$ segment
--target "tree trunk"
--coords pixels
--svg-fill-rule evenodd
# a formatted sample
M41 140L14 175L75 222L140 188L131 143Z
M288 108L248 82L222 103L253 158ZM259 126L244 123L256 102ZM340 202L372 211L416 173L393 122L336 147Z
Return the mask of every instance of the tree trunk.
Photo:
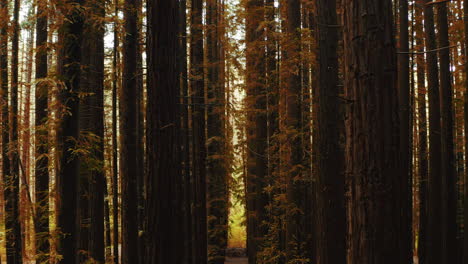
M347 183L349 192L348 207L348 249L347 262L351 264L392 263L399 263L399 244L406 241L399 241L400 223L400 206L397 196L402 179L394 177L401 173L398 109L396 77L396 52L394 40L392 6L390 0L375 0L366 2L354 0L344 2L345 93L347 103L346 140L346 155Z
M399 208L400 212L401 231L398 235L401 242L399 251L398 253L400 257L399 263L410 263L412 260L412 235L411 231L412 223L412 182L411 178L412 160L412 147L411 143L412 131L412 121L410 121L411 112L410 111L410 88L409 55L403 52L409 52L409 38L408 5L408 1L404 0L399 0L399 30L398 45L400 53L398 56L398 91L400 127L400 148L401 152L400 157L402 162L401 167L402 171L398 175L401 177L398 198L400 202Z
M84 144L83 148L87 148L88 155L81 157L80 195L81 227L80 237L82 260L87 261L93 260L101 263L105 262L104 247L104 201L105 185L103 145L104 133L104 39L104 25L94 17L105 17L104 1L86 1L85 5L87 9L84 26L86 36L83 40L82 47L82 59L81 90L84 94L80 99L80 141Z
M418 173L419 179L418 183L419 189L419 221L418 244L418 260L420 264L427 264L427 245L428 237L427 216L428 204L427 206L428 168L428 139L427 134L428 130L427 109L427 99L426 101L427 90L425 82L426 77L425 70L425 59L423 55L417 55L416 61L417 67L417 78L418 100L418 114L419 112L418 125L419 150L418 157ZM423 7L416 6L415 11L416 27L415 25L416 39L416 47L418 51L424 51L423 12Z
M58 113L62 113L60 120L59 130L57 134L59 144L58 149L60 153L59 168L57 175L57 195L61 198L57 200L57 227L61 235L58 244L58 252L62 257L59 263L68 264L77 263L79 223L78 201L79 171L80 173L79 157L73 153L79 147L77 143L79 136L79 99L78 95L80 86L81 42L83 34L83 18L79 8L82 4L82 0L74 0L69 2L75 5L73 8L69 9L62 5L66 3L58 3L58 9L63 12L66 18L60 27L59 32L59 40L58 71L60 77L64 85L60 91L59 99L61 104Z
M208 140L207 147L207 173L208 191L207 195L208 213L208 248L209 256L208 263L213 264L224 264L225 260L225 251L227 247L228 231L228 182L227 153L225 124L227 117L225 116L226 108L225 95L224 70L221 55L222 41L223 35L221 20L221 4L219 0L207 0L207 28L206 32L207 50L207 89L208 93L207 122L207 136Z
M440 135L441 131L440 124L439 82L438 77L438 65L437 54L433 52L426 53L427 59L427 65L426 67L428 84L429 104L429 167L428 190L428 231L427 260L429 264L437 264L442 263L442 258L441 251L442 245L441 241L442 239L441 212L442 208L441 197L441 169L440 165L441 157L441 142ZM437 48L434 24L434 15L432 6L425 4L424 11L424 22L426 49L429 51ZM426 0L425 3L431 2Z
M439 51L440 83L439 89L440 93L441 135L441 172L440 176L442 179L442 241L442 262L452 263L456 263L457 259L457 235L456 208L457 202L456 185L457 179L455 169L453 126L452 89L450 67L450 54L448 34L448 20L447 7L446 3L442 3L437 6L437 16L438 46L443 49Z
M138 263L138 213L137 208L138 204L137 183L138 159L137 161L138 145L138 129L137 116L139 110L137 100L137 61L136 61L138 41L138 23L137 0L126 0L124 3L124 24L125 32L123 44L123 74L119 109L121 137L120 165L122 196L122 264Z
M464 204L464 217L463 219L464 227L468 227L468 132L468 71L468 1L463 1L464 28L465 37L464 41L465 61L465 67L464 69L465 77L464 109L465 143L465 162L464 166L465 170L465 176ZM466 264L468 263L468 232L464 232L463 257L463 263Z
M203 0L193 0L191 8L191 23L190 28L191 32L190 47L190 74L192 97L192 161L193 170L192 191L192 199L194 206L192 210L193 232L192 242L193 250L192 256L194 264L203 264L207 263L207 229L206 206L206 159L207 155L206 142L206 121L205 117L207 102L205 101L204 72L203 22Z
M338 45L338 27L325 25L337 25L336 0L318 0L317 8L318 40L318 86L316 96L318 101L317 110L317 139L318 152L317 167L318 191L317 195L318 203L318 223L319 229L317 262L325 264L346 263L346 244L345 240L346 226L345 193L344 162L344 151L341 138L344 132L343 108L341 104L338 73L339 69L337 53Z
M8 264L17 264L22 263L22 237L21 226L19 216L19 190L20 186L19 175L19 161L18 136L18 97L19 77L18 79L19 69L18 59L19 51L19 11L20 5L19 0L14 0L13 20L12 24L13 30L12 42L11 83L9 114L9 139L8 154L10 161L10 169L5 176L5 189L4 196L6 200L5 207L6 249Z
M180 250L183 245L182 224L180 220L183 216L181 196L182 182L179 157L180 146L179 113L179 97L178 80L179 76L177 59L178 41L178 2L170 0L157 0L148 2L148 22L149 28L147 46L148 64L148 78L147 137L147 164L146 191L147 196L146 213L148 222L146 231L147 241L145 257L145 263L152 264L180 263L184 257ZM198 243L204 243L201 239Z
M119 256L119 182L118 161L119 157L118 152L118 127L117 125L119 121L117 113L118 111L118 91L119 69L120 65L119 58L119 45L118 22L114 21L114 35L113 60L112 64L113 72L112 97L112 168L112 188L113 222L113 256L114 264L118 264L120 259ZM115 0L115 7L114 14L116 20L119 12L119 1Z
M36 134L36 144L35 155L36 159L35 168L35 202L36 200L35 214L36 218L34 219L36 236L35 240L36 252L36 260L40 263L48 261L50 252L49 235L49 170L48 146L49 140L49 135L47 126L48 120L48 98L49 88L46 82L41 79L48 77L47 50L48 22L48 18L46 9L47 5L47 1L37 1L36 41L36 75L35 108L36 114L35 118Z
M266 218L266 213L267 197L264 189L268 171L267 145L268 139L266 103L265 51L263 39L264 35L261 24L264 20L264 5L262 0L248 0L246 4L246 80L247 135L247 162L246 195L247 223L247 247L249 263L258 263L258 253L262 250L261 246L266 234L266 228L263 223Z

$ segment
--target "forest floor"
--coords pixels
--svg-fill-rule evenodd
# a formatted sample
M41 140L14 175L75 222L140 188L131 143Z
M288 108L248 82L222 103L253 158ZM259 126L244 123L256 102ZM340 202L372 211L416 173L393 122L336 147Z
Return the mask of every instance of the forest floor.
M237 258L231 257L227 257L225 263L226 264L246 264L248 263L248 259L243 257L235 257Z

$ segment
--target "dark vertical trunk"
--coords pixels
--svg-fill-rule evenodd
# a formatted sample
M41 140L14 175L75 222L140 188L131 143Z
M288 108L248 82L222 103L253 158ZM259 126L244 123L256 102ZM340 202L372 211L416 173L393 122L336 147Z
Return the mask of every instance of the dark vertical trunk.
M345 1L344 6L345 92L347 103L346 140L346 157L347 181L349 193L348 206L348 250L347 259L349 264L392 263L399 263L399 244L405 241L399 241L400 223L400 204L396 198L401 179L394 176L401 173L398 109L396 74L396 52L394 40L392 6L390 0L377 0L369 1L365 4L360 1Z
M404 0L399 0L399 30L398 45L400 53L398 56L398 90L400 129L400 148L401 152L400 157L402 162L401 167L402 171L398 174L401 179L399 180L400 184L398 197L396 199L400 200L399 210L401 228L399 235L400 243L400 248L398 253L400 257L399 263L408 263L412 261L412 235L411 230L412 220L412 182L410 175L412 160L411 156L412 148L411 143L412 131L410 105L410 82L409 61L410 55L405 53L409 51L409 42L408 1Z
M84 143L83 147L87 148L87 155L81 157L80 188L80 210L82 214L80 218L81 222L80 242L81 250L81 259L85 261L91 259L100 263L104 263L104 201L105 185L103 145L104 133L104 32L104 25L95 17L105 17L104 1L86 1L85 5L87 9L84 26L85 37L82 43L82 58L81 90L84 95L80 99L80 141Z
M81 0L69 1L75 6L69 9L62 5L66 3L59 3L58 8L62 11L66 18L60 27L59 32L59 41L58 70L59 76L64 84L61 88L59 97L60 103L60 108L58 113L62 113L58 133L58 149L60 154L59 165L59 170L57 174L57 194L59 198L57 201L57 227L61 235L58 244L58 252L62 257L59 263L73 264L77 262L79 222L78 201L78 192L80 165L78 156L74 154L79 136L79 101L80 83L81 43L83 31L83 19L82 14L78 7L82 4Z
M144 112L144 96L143 59L144 41L142 41L143 19L142 11L143 5L143 0L137 0L136 4L137 6L138 30L138 41L136 58L137 62L136 76L137 82L137 149L136 157L137 161L137 168L136 173L137 177L138 213L138 227L139 233L143 231L145 219L144 214L144 137L144 121L145 117ZM143 257L145 244L144 239L144 235L138 235L138 255ZM140 257L138 261L142 264L143 259Z
M442 239L441 212L442 208L441 197L441 169L440 165L441 157L441 142L440 135L441 131L440 122L439 90L438 69L438 64L437 53L433 52L429 52L425 55L427 56L426 66L428 86L429 110L429 166L428 189L428 211L427 218L428 230L427 259L428 263L432 264L437 264L442 263L442 258L441 251L442 245L441 241ZM433 8L429 5L425 5L424 10L424 24L426 48L429 51L437 48L436 43ZM431 2L426 0L425 3Z
M318 101L317 110L317 137L313 140L317 140L318 152L322 154L317 156L317 166L318 191L317 195L318 209L318 220L317 224L320 228L318 242L317 262L322 263L346 263L346 244L345 240L346 228L344 159L344 150L341 139L344 134L344 128L343 109L340 97L339 77L338 76L339 70L337 53L338 45L338 27L333 25L338 25L336 0L318 0L317 4L318 44L318 86L316 96Z
M428 204L427 206L428 168L428 138L427 134L428 130L427 109L427 90L425 82L426 77L425 70L425 59L423 55L417 55L416 59L417 71L418 112L419 113L418 120L418 139L419 151L417 161L418 159L418 173L419 179L418 183L419 189L419 220L418 245L418 260L420 264L427 264L427 243L428 237L427 216ZM415 11L415 15L416 23L415 27L416 37L416 47L418 51L424 51L423 12L423 7L416 6Z
M465 80L464 109L465 143L465 162L464 166L465 170L465 176L464 183L465 181L464 200L464 217L463 219L464 227L468 227L468 132L468 70L468 15L468 1L463 1L464 29L465 36L464 43L464 51L465 61L464 76ZM466 264L468 263L468 233L466 230L464 233L463 256L463 263Z
M138 212L137 208L138 204L137 183L138 162L137 158L138 148L138 129L137 118L139 110L137 100L138 91L137 74L137 64L138 28L138 23L137 0L126 0L124 3L124 26L123 55L123 73L122 84L120 92L120 105L119 109L121 138L120 164L122 196L122 264L138 263Z
M2 148L1 152L2 158L2 179L4 182L2 186L4 188L7 186L5 185L10 169L10 164L8 155L9 137L9 131L8 108L9 104L8 93L9 80L8 69L8 29L9 17L8 0L2 0L0 3L0 11L1 17L6 18L0 22L0 80L1 102L2 140ZM2 192L4 196L2 201L5 202L6 198L4 190ZM3 207L2 212L5 212L4 209Z
M179 78L177 55L178 45L178 2L170 0L156 0L148 2L148 39L147 43L148 67L148 96L146 141L147 151L146 203L147 224L146 228L147 240L145 258L145 263L153 264L179 263L183 256L179 249L183 246L182 225L180 220L183 215L182 209L181 192L182 180L179 157L180 145L180 131L178 125L180 123L178 78ZM201 240L196 243L205 243ZM202 252L205 256L207 252Z
M182 135L181 158L183 169L183 178L184 184L183 195L185 203L182 205L184 209L184 246L183 245L185 258L183 264L192 264L192 239L191 235L192 225L191 202L190 203L191 191L191 184L190 186L191 172L190 135L190 116L189 97L188 68L187 57L188 59L187 44L187 0L181 0L179 3L179 25L180 31L179 48L180 94L182 98L180 101L181 103L181 131Z
M207 28L206 32L207 52L207 97L209 103L207 109L207 136L208 140L207 149L207 173L208 191L207 195L208 217L208 249L209 255L208 263L213 264L224 264L225 258L225 250L227 246L228 232L228 177L226 139L225 123L226 119L225 112L225 89L223 64L221 58L222 25L220 24L221 8L221 4L219 0L207 0Z
M19 11L20 5L19 0L15 0L14 5L12 27L13 32L12 39L11 84L9 114L9 139L8 154L10 161L10 170L5 176L5 189L4 196L6 200L5 207L6 249L7 257L7 264L13 264L22 263L22 239L21 226L19 216L19 161L18 138L18 95L19 77L18 79L19 69L18 59L19 51Z
M190 29L191 33L190 46L190 83L192 94L192 165L193 167L192 198L194 206L192 210L192 221L193 235L192 239L193 251L192 255L194 264L203 264L207 262L207 241L206 196L206 158L207 154L206 147L206 119L205 121L206 108L204 80L204 58L203 35L203 0L193 0L191 8L191 22Z
M281 75L283 78L280 93L280 129L283 139L281 149L281 177L285 177L286 195L285 236L285 249L286 262L295 262L307 255L308 249L303 246L303 242L306 234L302 231L306 224L304 221L304 210L305 202L303 198L307 190L305 182L308 174L307 170L303 170L303 147L301 144L301 139L300 132L302 128L301 81L300 71L297 69L299 61L301 49L301 35L300 4L300 0L287 0L282 7L284 15L284 39L282 49L282 66Z
M112 193L113 217L112 215L113 223L113 256L114 264L118 264L120 259L119 256L119 183L118 160L119 156L118 153L118 139L117 130L118 118L117 114L118 108L117 104L119 72L118 67L120 67L119 58L119 45L118 22L114 21L114 30L113 34L114 36L113 59L112 65L113 71L112 98ZM115 8L114 13L115 19L117 19L119 10L119 0L114 1Z
M265 62L264 43L262 39L264 35L261 24L264 20L264 5L262 0L248 0L246 4L246 79L247 136L247 170L246 185L247 233L247 247L249 263L257 263L258 252L261 251L262 240L266 234L263 219L265 221L267 200L264 189L266 177L268 172L267 145L268 132L267 127L266 96L265 73Z
M9 140L9 125L8 110L9 102L8 89L9 85L8 64L8 29L9 17L8 0L2 0L0 3L1 13L1 17L6 18L0 22L1 29L0 36L0 70L1 108L2 134L2 148L1 152L2 158L2 177L3 183L2 187L5 189L2 192L4 196L3 198L3 202L6 203L7 196L5 196L5 190L7 178L9 174L10 168L10 163L8 154ZM3 208L2 212L4 213L6 208Z
M437 16L438 46L443 49L438 52L439 56L439 64L440 70L439 74L440 82L439 90L440 95L441 133L441 160L442 196L442 262L452 263L456 263L457 259L457 236L456 207L457 203L456 186L457 179L455 169L453 129L452 86L450 68L450 54L448 34L448 16L446 3L442 3L437 6Z

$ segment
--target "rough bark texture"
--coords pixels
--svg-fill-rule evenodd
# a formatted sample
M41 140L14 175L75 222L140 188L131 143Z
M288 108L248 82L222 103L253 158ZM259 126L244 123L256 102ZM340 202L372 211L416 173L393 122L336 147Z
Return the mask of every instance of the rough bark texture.
M207 96L208 100L207 115L207 180L208 184L207 195L208 231L208 263L213 264L224 264L225 258L225 251L227 247L228 231L228 176L226 140L225 122L227 118L225 114L226 107L225 96L224 70L221 55L223 27L220 23L222 14L221 11L221 1L217 0L207 0L207 29L206 33L207 49Z
M191 8L191 40L190 73L192 97L192 169L193 173L192 186L192 199L194 206L192 211L193 231L192 241L193 251L192 256L194 264L202 264L207 263L207 229L206 206L206 160L207 156L206 141L206 121L205 117L207 102L205 101L204 58L203 33L203 0L193 0Z
M442 262L454 263L458 260L457 255L457 232L456 211L457 199L456 188L457 176L455 170L454 137L453 105L451 76L450 69L450 54L448 32L448 16L446 3L442 3L437 6L437 15L438 47L443 49L438 52L439 56L439 72L440 84L439 89L440 93L441 135L441 172L440 176L442 179L442 235Z
M124 3L124 31L125 33L123 43L123 71L122 84L120 92L120 102L119 109L121 136L120 165L120 170L122 194L122 264L138 263L138 213L137 208L138 204L137 183L138 159L137 161L138 145L138 128L137 117L139 110L137 100L137 63L136 63L138 40L138 24L137 0L126 0Z
M35 197L36 205L35 210L36 220L34 218L36 239L35 241L36 249L36 258L39 263L47 261L50 248L49 241L49 178L48 139L48 130L47 126L48 118L48 95L49 89L46 82L40 79L48 77L47 50L48 22L48 17L45 9L47 6L47 1L42 0L37 2L36 40L36 78L37 82L35 94L35 106L36 114L35 118L36 132L36 146L35 155L36 159L35 170Z
M397 196L401 178L394 177L401 173L399 130L396 77L396 52L394 40L392 7L391 0L374 0L370 1L344 0L345 93L347 102L346 143L346 159L348 194L348 248L347 263L354 264L389 263L399 263L399 242L399 233L401 229L399 221L400 205Z
M437 53L433 52L426 53L427 59L426 66L428 86L429 102L429 167L428 190L428 230L427 259L428 263L433 264L437 264L442 263L442 259L441 250L442 246L441 213L442 207L441 198L441 169L440 165L441 157L441 142L440 135L441 131L440 122L439 84L438 73L438 64ZM424 22L426 49L427 51L437 49L434 22L434 15L432 6L425 4L424 11ZM425 3L430 2L430 0L426 0Z
M78 239L79 228L78 207L78 193L80 165L78 156L74 152L78 147L77 143L79 136L79 101L78 94L80 90L81 45L83 26L83 19L82 15L78 9L82 4L82 0L72 0L57 4L58 8L63 12L66 18L61 26L59 30L59 39L58 70L59 76L63 83L60 92L59 98L60 106L59 113L63 113L60 117L60 122L58 134L58 149L60 154L59 163L59 170L57 173L57 194L59 198L57 202L57 228L61 234L58 247L58 252L62 257L59 263L68 264L77 263ZM74 7L70 9L65 8L64 4L74 4Z
M317 257L318 264L346 263L346 244L345 240L346 228L344 159L344 151L342 139L344 134L344 125L342 101L340 97L340 89L338 85L338 60L337 56L338 42L338 27L334 26L338 24L335 0L318 0L317 4L318 44L318 86L316 96L318 101L317 126L317 138L318 144L317 171L318 187L317 197L318 201L317 224L320 227Z
M145 263L152 264L180 263L183 256L179 250L184 244L182 233L183 228L181 218L183 214L182 209L181 192L182 180L179 157L180 146L179 115L179 102L177 49L178 37L174 32L178 32L178 2L170 0L156 0L148 2L148 23L149 27L147 44L148 64L148 87L147 128L147 163L146 192L147 196L146 211L148 222L146 229L147 238L145 258Z

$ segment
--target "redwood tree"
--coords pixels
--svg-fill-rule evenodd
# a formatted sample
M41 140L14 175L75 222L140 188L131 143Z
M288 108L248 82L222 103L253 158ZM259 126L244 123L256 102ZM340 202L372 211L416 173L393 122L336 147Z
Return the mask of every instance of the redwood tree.
M156 0L148 2L148 34L147 43L148 73L147 86L148 94L146 146L147 146L146 207L147 224L146 228L147 242L144 263L153 264L180 263L184 257L180 250L184 244L182 232L183 226L181 219L183 215L181 196L182 179L179 157L180 145L179 114L178 63L177 59L178 41L178 24L178 2L171 0Z
M137 208L138 204L137 183L138 162L137 158L138 148L138 127L137 118L139 110L137 100L138 89L137 76L137 68L138 30L138 21L137 0L126 0L124 3L124 24L123 57L123 69L122 84L120 92L120 100L119 109L121 136L120 163L120 170L122 194L122 264L129 264L134 262L138 263L138 212Z
M47 48L48 26L48 18L46 10L47 5L47 1L37 1L37 8L36 35L36 78L37 82L35 94L35 107L36 113L35 117L36 129L36 146L35 183L36 207L35 211L36 219L34 218L36 239L36 256L39 263L47 261L49 252L49 178L48 137L48 128L46 127L48 119L48 87L47 82L42 79L48 77Z
M392 263L399 263L399 244L407 241L399 241L400 223L400 210L397 196L401 178L394 177L402 173L401 168L399 132L399 117L398 117L396 52L393 27L392 0L382 0L363 1L359 0L346 0L344 6L345 95L347 102L346 141L346 171L349 194L348 204L348 250L347 259L349 264Z
M318 201L317 224L321 230L317 233L319 237L317 259L318 263L346 263L346 244L345 240L346 226L345 195L344 160L344 150L341 139L344 132L344 125L342 101L340 99L340 91L338 74L339 70L337 53L338 45L338 27L324 25L338 25L336 0L318 0L317 4L318 44L318 85L316 89L317 107L317 138L315 138L318 147L317 166L318 191L317 196Z

